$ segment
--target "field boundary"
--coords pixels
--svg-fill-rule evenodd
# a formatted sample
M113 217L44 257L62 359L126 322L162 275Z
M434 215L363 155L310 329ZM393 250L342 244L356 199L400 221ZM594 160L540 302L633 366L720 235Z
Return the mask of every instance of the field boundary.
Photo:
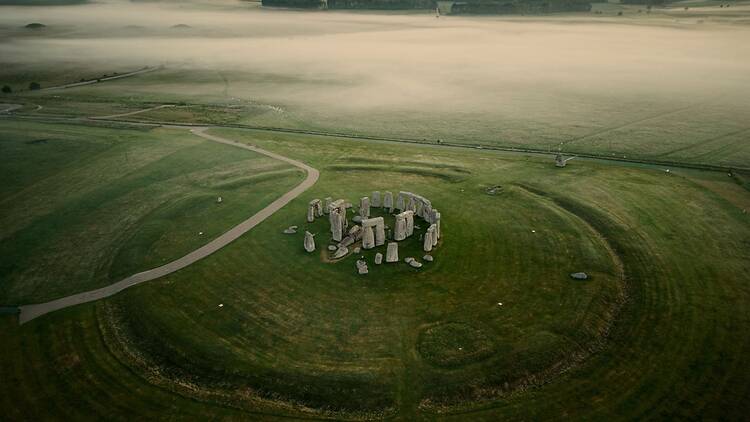
M290 133L337 138L401 143L439 147L451 147L456 148L547 155L556 155L557 151L538 148L505 146L481 144L473 144L411 138L400 138L370 135L363 135L339 132L333 132L279 127L224 123L220 124L159 121L149 121L129 119L118 119L103 117L36 116L13 114L8 114L0 117L54 122L65 121L83 124L90 122L106 122L144 126L190 128L195 127L225 128L251 130L279 133ZM703 163L691 163L678 161L640 158L614 157L610 155L582 152L571 152L566 155L584 158L614 162L711 171L717 171L727 173L736 170L750 172L750 167L736 166L726 166Z

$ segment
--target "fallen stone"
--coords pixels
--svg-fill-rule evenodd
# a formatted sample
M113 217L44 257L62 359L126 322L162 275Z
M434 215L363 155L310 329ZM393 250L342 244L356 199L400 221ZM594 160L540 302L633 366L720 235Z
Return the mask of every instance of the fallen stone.
M355 254L356 254L360 253L361 249L360 247L355 247L354 250L353 250Z
M409 265L414 268L421 268L423 264L413 259L413 260L409 262Z
M333 245L330 245L327 247L329 251L336 251L338 249L337 246Z
M577 280L585 280L589 278L588 275L584 272L577 272L576 273L572 273L571 272L570 277Z
M352 219L353 222L359 224L362 222L363 218L363 217L359 215L355 215Z
M416 260L412 257L406 257L405 259L404 257L404 262L408 264L409 264L413 261Z
M297 233L297 230L298 226L291 226L289 227L282 232L285 234L293 234Z
M339 247L335 252L332 257L332 259L339 259L347 255L349 251L348 248L344 247Z
M379 265L382 263L383 259L383 254L381 253L376 253L374 260L375 264Z
M351 236L347 236L340 242L336 245L339 247L347 247L353 244L355 241Z
M423 256L423 260L426 261L430 262L434 261L433 255L427 254Z

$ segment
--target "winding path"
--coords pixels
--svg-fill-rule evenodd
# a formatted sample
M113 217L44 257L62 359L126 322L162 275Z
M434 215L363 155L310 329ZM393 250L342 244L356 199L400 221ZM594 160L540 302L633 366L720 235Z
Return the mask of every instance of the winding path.
M304 181L249 218L203 246L178 259L156 268L140 272L108 286L93 290L76 294L44 303L20 306L19 324L23 324L48 313L65 308L105 298L118 293L123 290L141 283L159 278L177 271L190 265L212 254L232 242L276 212L315 184L319 176L318 170L303 163L265 150L260 148L205 133L206 127L192 127L191 132L208 140L252 151L290 164L305 171L307 176Z

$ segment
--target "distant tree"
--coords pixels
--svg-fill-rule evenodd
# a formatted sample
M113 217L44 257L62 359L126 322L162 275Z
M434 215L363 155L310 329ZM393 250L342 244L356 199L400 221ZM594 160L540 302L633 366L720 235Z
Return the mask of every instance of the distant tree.
M31 82L29 86L29 89L32 90L37 90L41 89L41 87L39 83L35 82Z
M8 94L12 92L12 90L10 86L6 85L5 84L2 88L2 92Z

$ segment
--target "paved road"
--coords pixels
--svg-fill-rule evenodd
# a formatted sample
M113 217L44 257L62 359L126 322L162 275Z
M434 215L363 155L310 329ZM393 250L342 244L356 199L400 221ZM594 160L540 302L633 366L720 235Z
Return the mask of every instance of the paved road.
M298 161L255 147L205 133L206 127L192 127L191 132L208 140L253 151L290 164L304 170L307 174L306 179L300 184L257 213L207 244L176 260L156 268L135 274L111 285L90 291L76 294L41 304L25 305L20 307L19 323L22 324L53 311L109 297L123 290L141 283L159 278L177 271L206 257L234 241L290 202L316 183L319 176L318 170Z

